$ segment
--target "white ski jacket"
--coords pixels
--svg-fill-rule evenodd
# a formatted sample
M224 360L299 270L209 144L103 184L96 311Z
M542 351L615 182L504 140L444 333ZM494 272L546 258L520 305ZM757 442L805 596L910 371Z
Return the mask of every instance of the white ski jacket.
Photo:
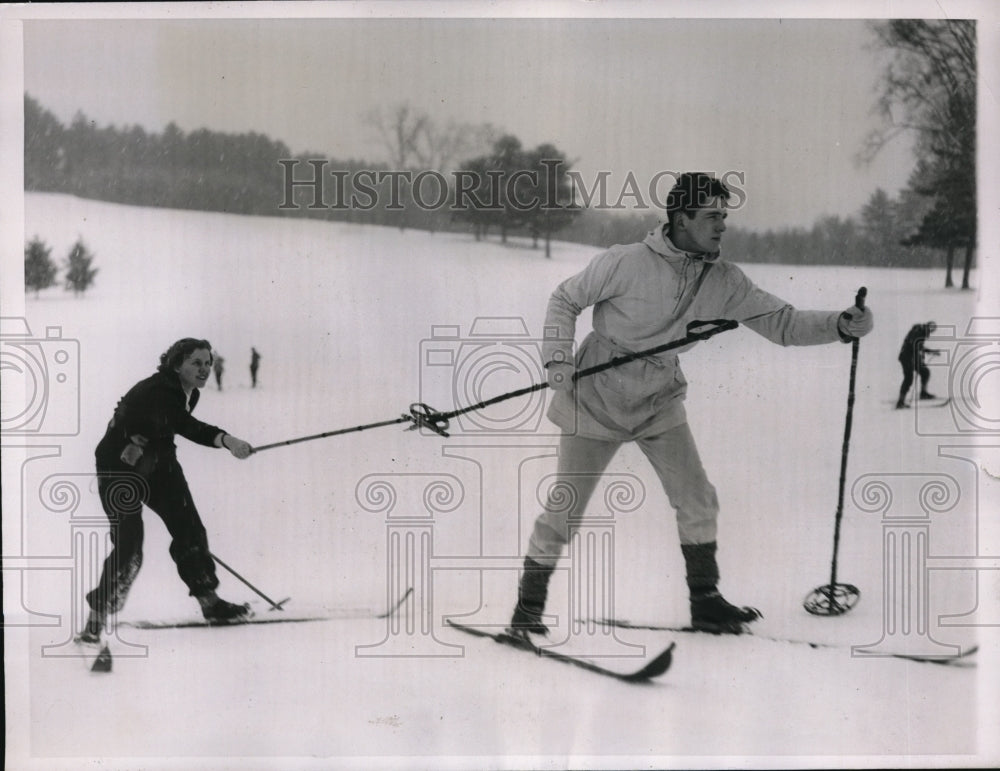
M812 345L840 341L837 311L801 311L754 285L737 266L709 254L689 254L674 247L660 227L650 232L642 243L615 246L596 256L584 270L561 283L550 297L545 323L544 362L571 360L577 318L585 307L593 306L593 328L578 349L575 359L577 370L603 363L614 357L661 345L686 336L688 322L721 319L735 320L779 345ZM570 391L556 391L547 416L565 431L591 438L624 441L655 435L687 422L683 404L687 384L676 356L695 343L579 379Z

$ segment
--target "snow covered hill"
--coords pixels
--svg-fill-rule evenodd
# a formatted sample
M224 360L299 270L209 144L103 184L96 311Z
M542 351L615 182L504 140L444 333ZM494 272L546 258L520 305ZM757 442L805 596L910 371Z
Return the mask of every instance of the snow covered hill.
M780 349L741 327L683 354L691 426L722 502L720 561L725 595L763 610L759 634L828 643L822 650L785 642L622 630L614 638L573 634L574 594L569 566L557 573L549 606L568 649L608 654L603 661L677 641L674 667L653 685L626 685L460 635L443 624L448 616L501 625L510 616L521 552L555 462L556 430L541 416L545 399L529 396L454 422L451 438L386 427L266 450L242 462L180 440L179 454L216 554L269 596L347 619L220 629L121 630L113 674L94 676L66 654L105 528L93 481L93 449L119 396L154 369L160 353L177 337L207 337L226 360L222 391L207 386L197 414L258 446L398 417L418 401L446 411L538 381L537 349L547 298L558 282L583 267L597 249L556 242L551 261L522 243L475 242L471 236L130 207L49 194L28 194L24 237L40 236L61 257L79 236L96 256L97 284L80 299L56 287L26 299L26 318L38 356L54 356L55 327L73 358L51 363L53 411L43 419L80 428L4 447L4 555L5 617L7 632L9 766L123 768L376 768L953 766L998 761L993 626L1000 625L995 550L987 539L990 517L999 511L997 434L979 396L997 386L992 354L1000 334L976 332L976 293L942 289L941 271L744 265L753 280L801 308L842 309L866 285L877 328L860 346L838 576L863 592L859 607L841 618L810 617L801 606L807 591L829 580L850 362L850 345ZM603 544L613 543L609 585L587 609L643 622L686 623L686 594L673 514L641 452L623 447L589 510ZM145 562L121 620L168 618L196 611L167 554L167 531L147 512ZM896 355L910 325L934 319L942 334L929 388L955 400L944 408L892 409L900 378ZM852 654L852 646L923 652L965 648L984 645L967 669ZM409 587L416 588L401 617L356 617L353 608L383 609ZM222 596L240 601L258 598L234 576L220 570ZM259 387L250 388L250 347L262 352Z

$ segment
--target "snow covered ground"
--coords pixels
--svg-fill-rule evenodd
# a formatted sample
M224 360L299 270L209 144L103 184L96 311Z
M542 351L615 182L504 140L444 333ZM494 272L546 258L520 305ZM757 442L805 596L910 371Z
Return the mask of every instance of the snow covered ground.
M206 387L197 415L259 445L397 417L419 400L444 412L540 380L536 353L548 294L560 280L584 266L597 249L557 242L551 261L521 243L475 242L471 237L349 225L135 208L43 193L25 198L25 239L39 235L60 259L79 236L96 255L97 285L80 299L56 287L25 299L32 344L14 355L6 328L4 354L45 359L49 391L41 393L30 371L15 386L50 409L32 418L52 435L5 436L3 465L8 768L329 768L958 766L999 761L994 628L1000 624L995 540L1000 450L985 394L997 391L996 341L973 292L944 291L941 271L744 265L757 282L801 308L842 309L867 285L877 327L860 348L838 578L861 588L862 602L846 616L818 619L801 608L808 591L829 580L851 347L782 349L741 328L684 353L690 423L722 502L720 558L725 595L763 610L759 634L837 644L821 650L786 642L635 631L575 634L569 564L557 574L550 599L555 639L610 666L637 667L636 644L649 654L676 640L675 666L653 685L631 686L463 636L443 624L447 617L502 625L515 599L517 564L554 463L556 440L538 395L504 403L454 424L450 439L391 426L266 450L244 461L181 441L179 453L217 555L274 600L292 596L288 610L327 608L338 620L219 629L119 630L113 674L88 674L66 643L81 622L81 591L90 588L106 528L93 484L92 451L119 396L153 370L165 346L181 336L207 337L226 360L223 390ZM640 622L685 623L686 591L672 512L640 452L624 447L589 509L596 541L614 548L587 554L610 577L594 607ZM171 618L196 612L169 560L165 528L147 512L145 562L121 620ZM898 347L910 325L931 319L942 329L930 390L957 397L951 407L895 411ZM967 669L852 654L852 645L879 651L935 652L979 642L983 647ZM410 585L416 589L396 619L358 618L355 609L382 610ZM220 595L240 601L258 598L223 569ZM262 352L259 388L250 388L250 346Z

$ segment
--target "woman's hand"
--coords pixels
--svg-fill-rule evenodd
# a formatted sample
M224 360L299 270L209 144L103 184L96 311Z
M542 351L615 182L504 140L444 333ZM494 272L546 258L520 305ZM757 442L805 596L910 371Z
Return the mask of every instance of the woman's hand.
M246 459L252 452L252 447L248 442L229 434L223 434L221 442L223 447L229 450L232 455L239 459Z

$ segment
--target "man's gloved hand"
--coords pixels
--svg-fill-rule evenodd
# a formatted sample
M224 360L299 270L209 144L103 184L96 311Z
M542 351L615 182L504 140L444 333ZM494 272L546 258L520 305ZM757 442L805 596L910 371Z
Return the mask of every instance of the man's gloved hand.
M838 320L838 332L846 342L866 335L873 330L873 315L868 307L860 309L855 305L843 311Z

